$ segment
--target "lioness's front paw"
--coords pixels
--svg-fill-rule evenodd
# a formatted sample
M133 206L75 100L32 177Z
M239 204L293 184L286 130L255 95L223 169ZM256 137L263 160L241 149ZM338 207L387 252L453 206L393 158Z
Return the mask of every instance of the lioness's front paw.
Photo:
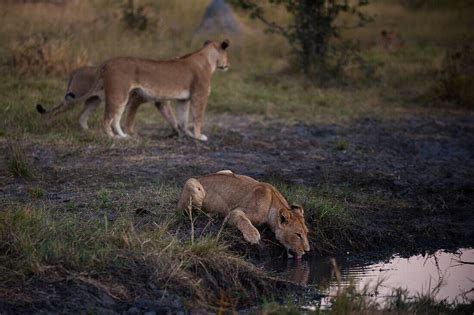
M256 244L260 241L261 237L259 232L256 228L252 227L253 228L249 229L243 233L244 239L248 242L252 244Z

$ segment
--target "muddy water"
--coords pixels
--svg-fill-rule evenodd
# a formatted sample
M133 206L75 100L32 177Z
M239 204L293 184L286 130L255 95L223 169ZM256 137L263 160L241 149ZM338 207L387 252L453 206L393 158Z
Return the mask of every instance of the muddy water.
M455 301L462 302L463 298L474 299L474 249L460 249L454 253L448 253L440 250L432 254L418 255L407 258L403 258L395 255L389 261L374 263L365 263L355 262L349 257L316 257L298 262L294 260L281 261L273 261L265 265L268 269L278 272L289 280L300 284L316 286L327 296L317 303L323 306L327 306L331 297L335 295L339 286L343 287L353 283L360 289L368 287L367 294L383 303L384 298L392 296L394 288L402 288L407 290L409 296L414 296L418 294L433 293L438 300L447 299L450 303ZM334 271L332 258L333 258L340 271L340 275L336 275ZM375 288L376 282L383 280L381 285Z

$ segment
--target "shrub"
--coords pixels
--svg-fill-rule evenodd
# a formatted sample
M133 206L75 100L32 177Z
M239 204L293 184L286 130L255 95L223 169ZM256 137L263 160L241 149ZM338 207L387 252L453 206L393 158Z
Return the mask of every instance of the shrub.
M438 72L436 78L436 86L435 91L438 97L444 100L455 102L457 104L464 107L474 108L474 76L472 75L474 72L474 51L469 46L465 46L461 49L447 52L443 60L441 68Z
M128 0L128 3L123 7L122 14L122 20L128 29L139 32L146 31L149 27L152 21L146 12L146 6L140 5L136 6L134 0Z
M346 0L342 1L320 0L267 0L270 4L283 6L291 17L291 22L286 25L279 25L265 14L262 4L253 0L231 0L234 5L250 12L250 17L258 19L266 25L269 32L281 35L288 41L292 48L298 68L304 72L306 76L323 82L344 74L345 69L350 65L357 65L367 76L372 75L373 70L360 55L357 43L347 40L343 40L341 36L342 31L362 27L372 20L360 10L361 6L368 4L368 0L360 0L356 2ZM355 16L355 20L352 25L336 23L337 18L343 14Z
M15 72L23 75L27 74L44 75L54 74L61 75L66 75L73 69L88 63L88 59L83 49L73 55L69 41L64 38L53 38L40 34L33 34L15 41L10 45L9 50L10 57L9 62Z

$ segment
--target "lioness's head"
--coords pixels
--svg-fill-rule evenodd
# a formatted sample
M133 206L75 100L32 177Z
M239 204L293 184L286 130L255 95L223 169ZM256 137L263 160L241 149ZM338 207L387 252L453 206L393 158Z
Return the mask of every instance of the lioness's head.
M294 256L295 258L300 259L304 253L310 250L308 239L307 237L308 231L304 221L304 212L301 206L294 204L289 208L291 209L282 208L278 211L277 224L275 231L276 238L283 244L287 251L290 258Z
M209 45L213 47L215 50L216 54L213 55L215 56L216 68L225 71L229 68L230 64L228 61L226 48L227 49L229 47L229 43L230 43L228 39L226 39L220 43L219 42L211 41L206 41L204 44L205 47Z

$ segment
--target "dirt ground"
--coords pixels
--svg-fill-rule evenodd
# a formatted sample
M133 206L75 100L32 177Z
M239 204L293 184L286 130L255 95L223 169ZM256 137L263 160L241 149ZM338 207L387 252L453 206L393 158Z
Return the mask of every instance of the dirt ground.
M170 130L164 126L144 125L139 128L140 140L117 141L104 145L93 143L78 145L44 144L39 136L24 140L25 153L35 173L35 179L28 182L12 176L5 167L0 170L0 196L4 203L15 201L28 202L30 198L26 188L37 182L43 188L48 202L59 207L72 203L78 208L83 208L103 190L139 191L144 188L170 183L180 186L187 178L225 169L248 175L263 181L280 181L288 184L321 187L339 196L346 195L345 206L355 217L352 242L340 241L338 251L388 250L397 251L474 245L474 213L472 209L474 198L474 116L465 114L460 116L414 118L385 122L369 119L360 120L348 125L308 125L296 123L288 124L256 116L209 115L205 130L210 139L207 143L167 137ZM147 201L168 208L177 200L178 196L173 199ZM85 295L90 284L86 280L73 284L84 288ZM0 150L6 152L8 144L7 140L0 140ZM313 243L314 254L325 253ZM180 304L170 297L168 302ZM129 306L122 306L121 310L127 310ZM138 306L138 311L147 310Z
M206 143L167 137L171 130L164 126L149 125L139 126L139 140L132 140L132 145L115 142L109 145L91 144L78 145L42 144L38 141L24 142L25 152L48 199L55 203L72 202L79 206L103 189L121 187L126 190L138 190L144 187L172 182L179 186L188 178L226 169L262 180L281 181L288 184L323 187L327 190L351 192L346 203L348 209L356 212L380 228L379 238L385 242L389 239L383 233L393 233L394 228L420 238L416 243L437 242L442 246L444 241L426 229L445 231L442 236L455 243L472 240L474 223L472 210L474 183L474 120L471 114L459 116L428 118L419 117L387 122L365 119L346 126L336 125L313 126L296 123L288 124L255 116L210 115L207 123L210 140ZM29 200L25 181L14 177L4 168L0 174L3 184L0 192L2 199L24 201ZM0 149L6 152L8 143L2 140ZM387 245L396 245L393 240Z

